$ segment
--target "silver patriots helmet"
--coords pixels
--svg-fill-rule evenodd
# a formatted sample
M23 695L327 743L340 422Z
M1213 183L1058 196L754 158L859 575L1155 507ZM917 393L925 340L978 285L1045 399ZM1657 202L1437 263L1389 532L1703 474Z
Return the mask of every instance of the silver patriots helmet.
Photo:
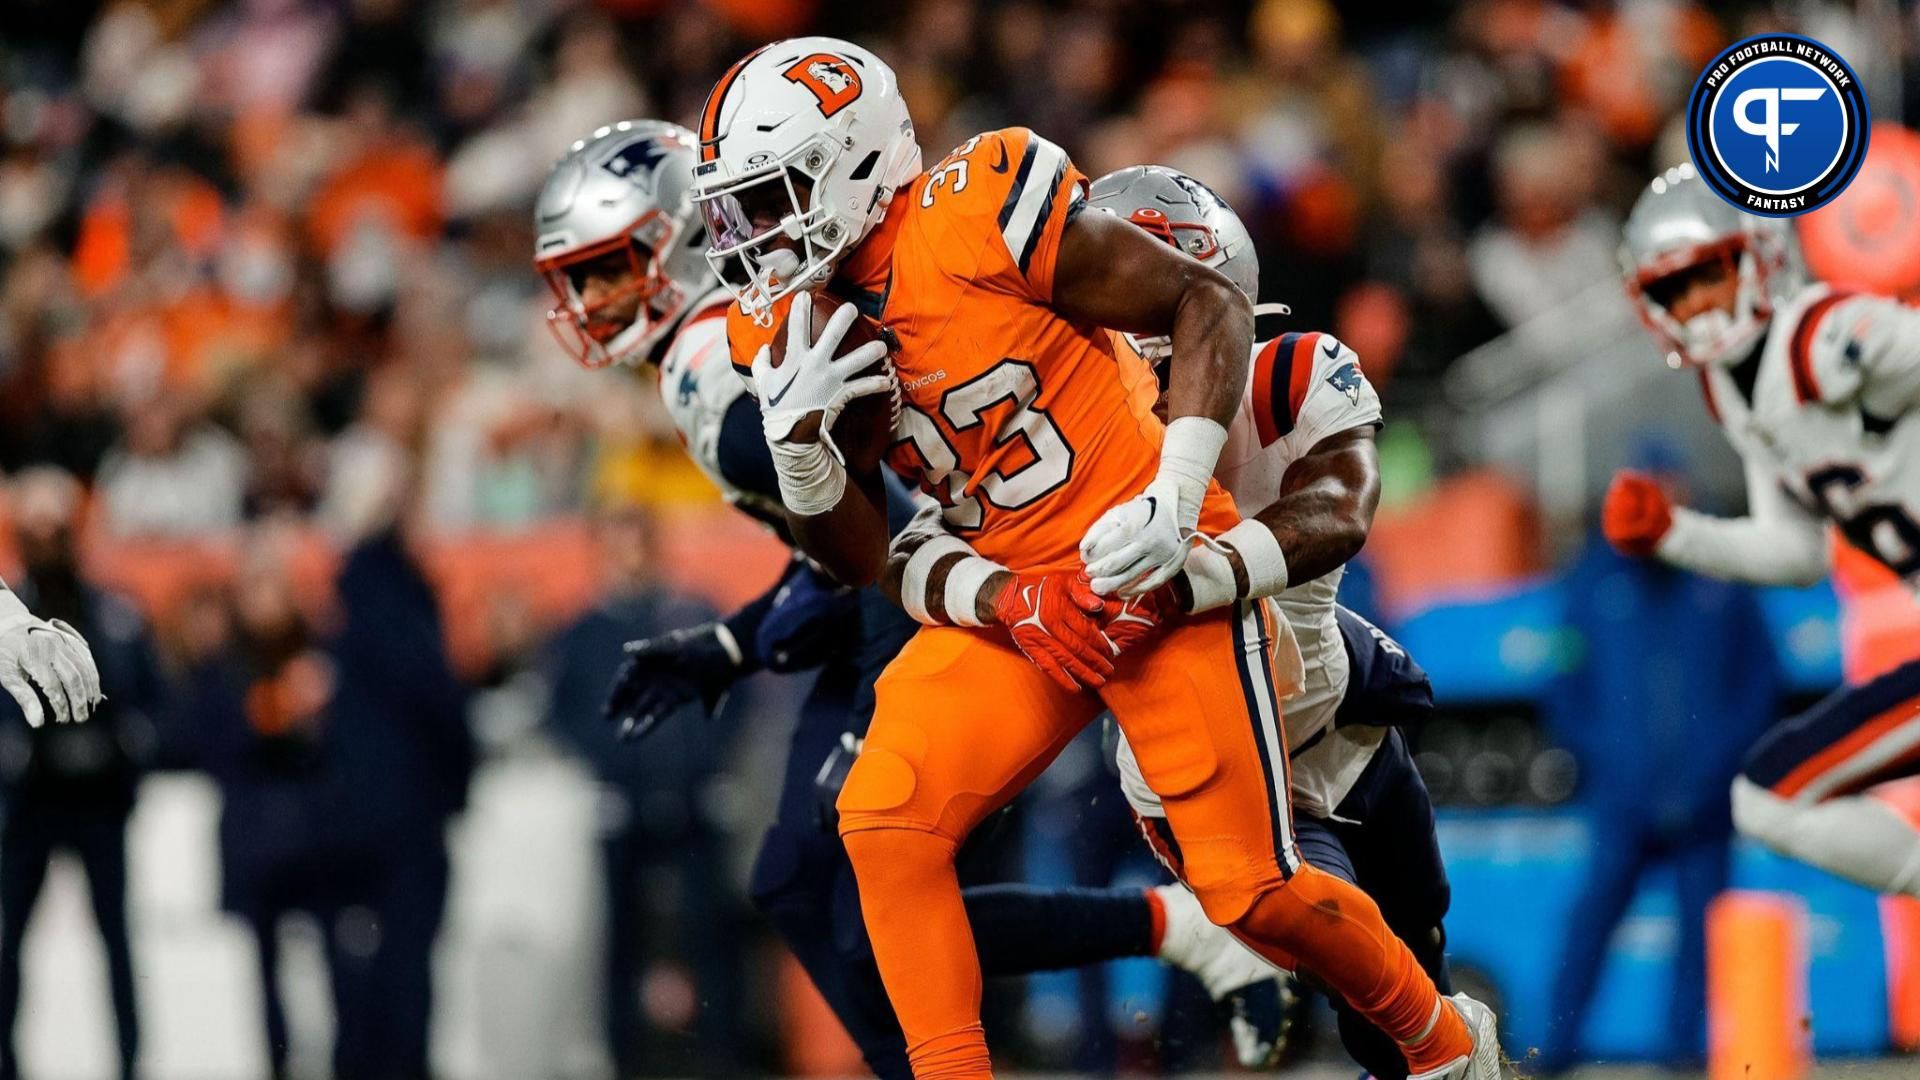
M589 368L644 361L654 346L677 326L691 304L717 285L704 256L707 236L689 199L697 140L689 130L660 120L630 120L602 127L574 145L554 167L537 197L535 212L535 265L553 292L557 304L547 312L549 326L566 349ZM628 271L623 285L609 289L590 286L593 268ZM609 318L609 309L620 310L637 297L638 306L632 318Z
M1636 202L1627 219L1619 256L1629 293L1641 319L1665 351L1670 366L1730 364L1744 357L1764 334L1776 305L1799 288L1803 280L1792 231L1783 221L1746 214L1718 197L1701 181L1689 163L1657 176ZM1721 309L1700 313L1682 324L1668 309L1673 285L1685 275L1712 261L1721 260L1738 278L1737 298L1732 312Z
M1253 302L1259 298L1259 265L1251 235L1231 207L1205 184L1178 170L1157 164L1126 167L1104 175L1091 183L1087 207L1118 215L1202 263L1219 270ZM1170 353L1171 341L1165 337L1142 338L1129 335L1127 340L1147 360L1162 360Z

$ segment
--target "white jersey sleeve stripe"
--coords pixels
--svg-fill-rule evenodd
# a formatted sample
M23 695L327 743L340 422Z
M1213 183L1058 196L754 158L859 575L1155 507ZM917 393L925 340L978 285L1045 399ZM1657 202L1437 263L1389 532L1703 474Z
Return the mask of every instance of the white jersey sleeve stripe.
M1022 273L1026 274L1033 253L1050 214L1055 194L1064 180L1068 158L1061 149L1046 139L1029 132L1027 146L1001 216L1002 235L1008 251L1013 255Z

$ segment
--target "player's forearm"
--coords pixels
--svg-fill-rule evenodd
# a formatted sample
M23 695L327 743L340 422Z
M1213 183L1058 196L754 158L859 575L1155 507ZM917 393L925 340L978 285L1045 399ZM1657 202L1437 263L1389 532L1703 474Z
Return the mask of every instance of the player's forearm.
M983 626L993 619L994 602L1013 576L1006 568L977 554L969 544L944 530L937 507L923 512L893 540L881 582L883 592L917 621L926 625Z
M1167 400L1170 420L1191 416L1203 417L1225 427L1238 409L1246 382L1254 331L1254 318L1250 301L1222 275L1208 268L1195 266L1178 303L1172 333L1172 354Z
M1346 564L1359 553L1366 541L1378 495L1377 482L1369 489L1357 488L1336 477L1324 477L1285 495L1255 517L1268 528L1285 553L1289 586L1314 580Z
M1655 550L1660 558L1673 565L1706 575L1753 584L1803 586L1821 581L1830 572L1830 557L1823 532L1819 527L1788 520L1776 520L1752 517L1732 519L1714 517L1684 508L1674 509L1672 525Z
M840 498L829 510L815 514L800 514L789 508L785 517L797 545L836 580L851 587L863 587L880 578L888 553L888 526L884 495L878 474L850 477Z

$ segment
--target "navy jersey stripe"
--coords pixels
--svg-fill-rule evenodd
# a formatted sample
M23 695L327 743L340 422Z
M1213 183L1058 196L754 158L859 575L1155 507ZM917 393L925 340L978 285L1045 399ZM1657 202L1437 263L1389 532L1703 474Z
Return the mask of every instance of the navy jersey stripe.
M998 217L999 228L1004 232L1011 220L1032 169L1038 142L1037 138L1029 137L1021 162Z
M1270 369L1267 399L1272 405L1271 410L1276 440L1291 433L1295 425L1294 411L1291 406L1291 387L1296 346L1306 333L1290 332L1282 335ZM1287 403L1287 407L1282 408L1279 403Z

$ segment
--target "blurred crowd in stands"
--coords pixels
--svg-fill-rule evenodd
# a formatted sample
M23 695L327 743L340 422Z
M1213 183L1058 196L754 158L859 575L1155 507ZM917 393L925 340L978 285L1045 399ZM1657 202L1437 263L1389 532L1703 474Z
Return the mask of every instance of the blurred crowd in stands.
M55 463L93 485L102 527L120 535L185 535L291 514L351 533L394 459L419 460L420 492L431 527L516 526L607 498L651 497L648 463L671 443L644 390L570 372L542 331L540 290L528 268L530 199L550 162L595 125L627 116L693 117L714 74L756 39L808 29L849 35L878 48L899 70L929 158L980 129L1024 123L1066 146L1089 175L1141 160L1176 164L1212 183L1238 208L1260 242L1264 293L1355 344L1374 377L1409 403L1461 351L1610 277L1615 213L1655 162L1677 156L1668 119L1717 41L1781 21L1770 4L1718 18L1678 0L1569 4L1529 0L1334 6L1329 0L1086 2L671 0L14 0L0 17L0 467ZM1815 4L1800 22L1852 57L1861 26Z
M632 906L635 875L672 876L694 929L722 927L739 904L713 875L718 834L699 792L720 765L704 734L637 762L614 753L592 713L606 673L580 667L581 649L688 621L760 584L705 546L662 567L642 509L713 507L715 495L687 464L647 380L577 369L546 335L546 292L530 268L530 202L550 163L596 125L637 116L693 120L714 76L754 42L806 31L850 36L880 51L899 71L929 161L978 130L1025 124L1063 145L1090 176L1139 161L1173 164L1215 185L1249 224L1261 253L1263 299L1290 303L1296 325L1329 328L1356 348L1388 400L1389 439L1445 423L1437 381L1462 352L1613 280L1617 216L1653 168L1684 156L1672 118L1703 62L1722 42L1770 27L1800 29L1836 46L1870 82L1898 74L1905 57L1876 46L1914 30L1912 11L1881 28L1836 3L1706 7L1686 0L1380 0L502 0L5 0L0 3L0 456L17 570L69 573L23 530L63 528L59 542L133 563L213 538L221 572L154 584L139 595L155 633L61 577L73 606L125 631L128 679L166 681L168 704L109 685L119 752L94 762L102 821L124 822L137 767L193 763L224 785L226 906L258 933L271 987L273 920L295 903L371 912L408 953L357 982L345 973L383 952L353 920L332 922L343 1075L424 1075L424 965L448 886L440 824L462 805L475 750L461 718L467 688L498 690L548 655L554 729L617 796L603 843L610 910ZM600 531L563 604L522 608L508 589L444 627L484 646L443 656L432 587L485 588L577 547L462 577L433 561L477 535L526 534L590 516ZM1526 509L1495 497L1409 523L1426 538L1470 527L1475 552L1520 550L1502 566L1529 566ZM738 945L685 939L707 994L739 977ZM314 548L339 603L317 622L289 550ZM292 794L350 734L349 793ZM39 886L29 864L5 884L6 951L18 965L17 890ZM110 895L117 848L99 835L58 840L98 860ZM631 988L638 940L609 947L610 980ZM615 1056L636 1070L639 1051L614 995ZM1 865L56 841L18 836L11 816ZM1378 572L1385 589L1411 571L1386 538ZM1390 499L1428 481L1421 470L1390 467ZM733 1031L701 1034L713 1055L739 1055ZM286 1020L269 1002L270 1045L284 1048ZM346 688L368 686L379 700L338 703ZM128 1004L120 1035L129 1061L136 1036ZM0 1013L18 995L0 964ZM100 907L110 941L125 916Z

